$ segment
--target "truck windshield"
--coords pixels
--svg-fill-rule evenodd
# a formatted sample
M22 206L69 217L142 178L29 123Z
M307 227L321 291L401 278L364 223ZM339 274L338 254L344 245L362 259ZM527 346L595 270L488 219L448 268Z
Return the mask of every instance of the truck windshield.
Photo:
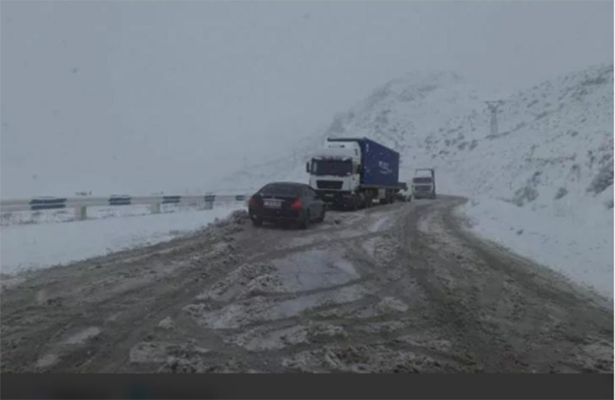
M340 176L347 176L352 174L352 160L312 160L312 174L319 176L327 175Z
M413 179L413 183L418 184L431 184L432 182L432 178L430 177L418 177Z

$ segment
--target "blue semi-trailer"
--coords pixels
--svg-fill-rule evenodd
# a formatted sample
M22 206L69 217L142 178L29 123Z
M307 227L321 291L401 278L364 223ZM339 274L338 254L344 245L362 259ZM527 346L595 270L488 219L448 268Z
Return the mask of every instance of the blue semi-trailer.
M367 138L328 138L323 149L319 150L306 165L306 170L310 175L309 184L318 193L321 198L331 205L354 209L369 207L376 201L382 204L392 203L397 192L406 188L404 183L399 183L399 153Z

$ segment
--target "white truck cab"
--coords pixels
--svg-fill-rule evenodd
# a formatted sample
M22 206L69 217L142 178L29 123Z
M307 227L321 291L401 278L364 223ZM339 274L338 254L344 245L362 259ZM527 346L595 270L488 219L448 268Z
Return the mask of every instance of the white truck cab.
M326 142L325 147L313 155L311 162L308 163L306 168L310 176L310 186L315 189L327 190L328 189L349 192L353 192L360 186L360 179L361 151L358 143L354 142Z

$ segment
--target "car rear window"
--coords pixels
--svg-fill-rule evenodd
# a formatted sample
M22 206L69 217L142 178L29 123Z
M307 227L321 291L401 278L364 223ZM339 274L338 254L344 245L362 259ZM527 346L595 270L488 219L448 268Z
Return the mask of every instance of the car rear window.
M262 188L259 192L260 194L267 195L300 196L303 192L303 187L298 185L280 184L269 184Z

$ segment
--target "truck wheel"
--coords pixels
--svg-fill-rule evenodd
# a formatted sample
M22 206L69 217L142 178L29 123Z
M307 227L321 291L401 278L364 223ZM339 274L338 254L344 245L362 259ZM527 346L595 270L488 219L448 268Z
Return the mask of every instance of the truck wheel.
M263 220L259 218L255 218L257 219L253 219L252 222L254 227L258 227L262 226L263 222Z
M361 197L358 195L354 195L351 200L349 204L349 209L352 211L356 211L360 209L362 205Z
M359 207L359 209L363 209L367 207L366 204L366 198L365 194L361 193L358 197Z

